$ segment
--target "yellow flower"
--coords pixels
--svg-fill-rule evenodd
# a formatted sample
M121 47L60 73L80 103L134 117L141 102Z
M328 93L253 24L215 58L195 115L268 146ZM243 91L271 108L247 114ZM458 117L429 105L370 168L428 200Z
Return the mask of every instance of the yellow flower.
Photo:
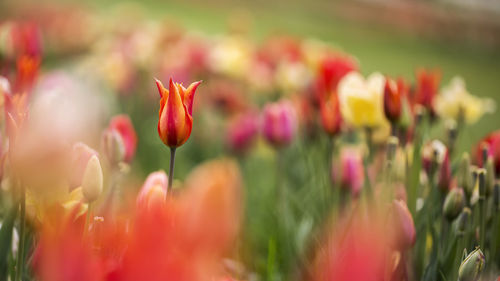
M343 117L345 121L355 127L366 127L375 128L384 126L387 121L384 116L383 107L383 92L385 81L385 79L383 75L379 73L372 73L366 80L363 76L357 72L349 72L340 82L338 88L341 111Z
M437 96L435 102L435 107L438 114L445 118L454 119L458 119L461 111L463 111L464 117L466 122L471 124L477 122L480 117L484 114L494 112L495 108L495 104L493 100L484 98L481 98L471 95L466 88L465 81L460 77L454 77L447 86L442 89L440 95Z
M88 204L85 203L81 186L70 191L68 191L68 186L64 185L64 184L57 188L55 188L54 192L47 196L43 196L29 189L26 192L26 203L27 213L29 217L37 222L43 222L52 210L54 206L62 206L62 209L68 212L72 212L76 210L76 216L82 216L87 210Z
M245 76L248 72L250 65L253 52L251 44L243 37L234 36L230 37L224 37L215 42L215 44L210 53L209 58L209 62L212 69L219 73L225 74L231 77L239 78Z

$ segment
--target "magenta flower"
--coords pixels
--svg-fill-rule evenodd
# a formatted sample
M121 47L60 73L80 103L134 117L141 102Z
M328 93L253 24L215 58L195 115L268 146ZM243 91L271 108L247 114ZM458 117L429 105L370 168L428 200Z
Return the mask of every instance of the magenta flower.
M257 136L259 130L258 123L258 116L254 111L249 111L238 116L230 122L227 133L227 142L231 150L240 153L247 151L254 142Z
M282 147L291 143L297 131L297 118L295 109L290 101L286 100L282 100L277 102L268 104L264 107L262 125L263 135L270 144L276 147Z

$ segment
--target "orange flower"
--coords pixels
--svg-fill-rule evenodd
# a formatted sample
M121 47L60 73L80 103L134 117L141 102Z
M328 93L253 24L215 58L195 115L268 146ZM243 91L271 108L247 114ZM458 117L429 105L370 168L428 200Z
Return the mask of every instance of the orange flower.
M341 130L342 120L338 96L336 92L332 92L326 100L323 97L320 102L320 106L321 122L324 130L330 135L335 136Z
M192 110L195 92L201 81L192 83L188 88L184 88L181 84L173 82L171 78L169 84L169 90L165 89L160 81L156 80L157 87L161 98L160 105L158 128L159 135L164 144L170 147L178 147L185 143L191 134L193 120L192 117Z

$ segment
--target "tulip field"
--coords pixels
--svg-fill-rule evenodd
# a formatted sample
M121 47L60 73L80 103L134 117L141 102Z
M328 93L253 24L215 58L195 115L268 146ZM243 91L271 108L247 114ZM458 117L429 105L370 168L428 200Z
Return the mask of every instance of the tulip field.
M499 53L422 38L384 37L383 32L332 18L330 30L325 17L295 17L299 11L283 9L283 17L250 9L253 13L186 4L146 3L144 8L138 4L104 3L102 10L65 3L0 4L0 78L0 281L339 281L473 281L500 280L500 141L498 63ZM266 27L274 22L283 29L275 33ZM292 24L283 19L287 17L299 19Z

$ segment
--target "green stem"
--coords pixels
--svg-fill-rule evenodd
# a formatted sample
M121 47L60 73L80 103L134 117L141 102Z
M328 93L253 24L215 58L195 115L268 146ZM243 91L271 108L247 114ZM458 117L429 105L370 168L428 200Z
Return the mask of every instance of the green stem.
M493 234L491 242L492 243L491 248L491 252L490 259L495 261L494 263L496 267L498 264L497 254L498 240L499 233L500 219L498 214L495 214L493 220L494 220L493 225ZM495 213L496 213L498 209L496 206L495 209Z
M21 192L20 197L20 235L18 248L17 259L17 270L15 276L15 281L22 280L24 265L25 240L26 224L25 215L26 217L26 208L25 204L26 198L26 191L23 185L20 185Z
M451 279L449 280L457 280L458 276L458 272L461 262L461 257L465 247L465 240L464 233L458 233L456 237L457 241L457 245L455 253L453 257L454 261L453 262L453 268L451 272Z
M486 222L486 207L485 200L484 196L480 196L479 201L479 206L480 226L480 244L479 242L480 247L486 250L485 240Z
M168 197L168 189L172 189L172 187L174 175L175 157L176 147L171 147L170 150L170 162L168 180L167 195Z

